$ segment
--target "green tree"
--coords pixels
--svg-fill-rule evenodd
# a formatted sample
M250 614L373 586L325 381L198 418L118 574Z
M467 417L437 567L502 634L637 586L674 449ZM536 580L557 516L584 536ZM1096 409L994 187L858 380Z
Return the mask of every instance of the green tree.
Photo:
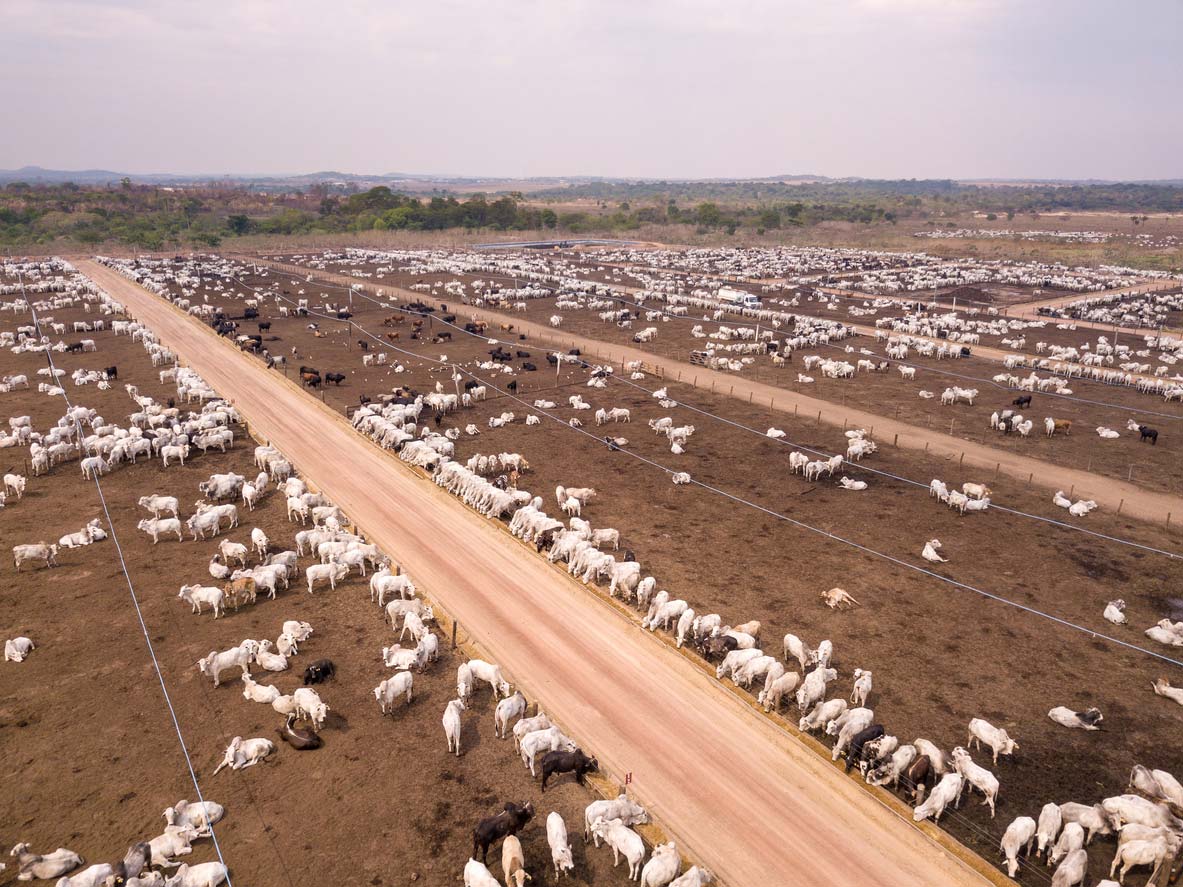
M250 232L252 228L252 220L247 216L243 214L234 214L227 217L227 227L232 234L237 236L241 236Z
M722 214L718 206L715 203L707 202L698 205L695 212L695 216L699 225L707 227L714 227L719 225L722 219Z
M494 201L489 207L489 222L493 227L504 230L513 226L517 216L517 206L514 200L507 196Z

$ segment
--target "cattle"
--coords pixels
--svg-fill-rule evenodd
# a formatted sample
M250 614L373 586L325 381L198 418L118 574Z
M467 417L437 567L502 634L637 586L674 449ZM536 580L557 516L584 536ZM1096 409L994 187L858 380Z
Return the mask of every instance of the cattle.
M1139 425L1137 430L1139 431L1140 437L1139 442L1144 442L1148 440L1154 445L1156 445L1159 432L1155 429L1144 425Z
M335 676L335 665L331 660L325 659L321 659L310 664L305 670L303 678L303 682L305 686L317 684L321 683L330 678Z
M861 762L866 744L885 735L885 728L880 724L875 724L866 728L855 735L847 752L845 766L845 771L849 772L854 762Z
M598 762L596 758L587 756L582 750L577 749L573 751L556 750L549 752L542 757L542 791L545 791L549 776L570 772L574 772L577 783L582 784L585 773L598 771Z
M325 374L324 379L326 382L335 384L339 387L342 382L346 379L345 375L341 373L330 372Z
M1012 401L1012 406L1023 408L1030 407L1032 400L1032 395L1024 395L1017 398Z
M111 365L113 366L106 367L104 371L108 379L114 380L118 378L118 367L115 365Z
M291 712L288 716L284 726L276 730L282 740L298 750L314 750L320 748L323 744L322 738L315 731L295 727L296 714Z
M472 858L476 860L478 848L481 853L480 859L487 862L487 850L492 843L509 835L516 835L534 816L534 805L530 801L523 806L508 801L500 813L480 820L473 832L473 845Z
M928 755L920 755L904 772L900 781L900 786L906 798L909 798L911 802L918 804L923 801L925 795L934 783L936 774Z

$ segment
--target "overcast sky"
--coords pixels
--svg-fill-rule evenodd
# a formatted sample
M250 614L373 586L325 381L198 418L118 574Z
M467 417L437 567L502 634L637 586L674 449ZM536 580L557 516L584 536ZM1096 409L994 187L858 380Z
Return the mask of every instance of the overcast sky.
M193 0L0 0L0 166L187 173L404 172L513 176L584 175L667 177L736 177L801 173L886 177L1183 178L1183 3L1178 0L587 0Z

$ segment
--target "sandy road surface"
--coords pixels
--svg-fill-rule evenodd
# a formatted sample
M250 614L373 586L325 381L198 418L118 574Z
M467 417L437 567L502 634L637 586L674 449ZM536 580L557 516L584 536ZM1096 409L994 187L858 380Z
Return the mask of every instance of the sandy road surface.
M782 732L661 643L536 558L530 557L508 536L362 439L337 415L206 328L116 273L84 260L78 266L179 353L215 388L235 403L259 435L269 439L406 568L549 713L594 749L610 775L634 774L636 795L655 809L666 829L726 882L735 885L846 884L949 887L990 883L790 736Z
M836 426L874 428L878 440L898 439L898 446L926 451L941 459L958 461L964 453L964 463L988 473L998 471L1052 490L1074 490L1075 498L1096 500L1103 507L1140 519L1164 523L1168 514L1183 515L1183 498L1152 492L1135 485L994 448L782 388L679 361L637 349L569 333L507 315L463 305L463 316L488 320L494 329L496 324L511 319L516 330L565 350L578 346L585 356L616 363L638 360L663 371L667 379L697 379L697 384L705 389L713 383L718 392L729 392L733 397L769 404L778 411L810 417L820 415L822 421ZM441 301L425 294L385 284L379 287L345 276L238 255L244 261L297 273L340 286L356 286L374 296L379 288L386 293L438 305Z

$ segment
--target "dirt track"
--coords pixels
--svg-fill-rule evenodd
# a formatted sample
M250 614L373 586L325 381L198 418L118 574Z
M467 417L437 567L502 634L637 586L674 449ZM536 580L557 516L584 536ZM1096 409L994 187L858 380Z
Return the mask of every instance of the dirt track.
M539 561L525 556L505 534L399 466L352 431L339 417L183 315L124 278L88 261L79 266L173 347L247 416L258 433L272 440L379 544L403 563L420 584L475 636L518 683L599 754L603 766L614 776L633 773L635 794L654 808L669 832L731 884L842 883L932 885L985 884L986 880L900 819L898 815L683 661L677 655Z
M821 422L846 427L873 427L879 440L898 437L898 446L926 451L946 460L957 460L964 453L964 463L989 471L997 470L1025 480L1031 475L1032 482L1051 490L1074 489L1076 497L1095 500L1105 507L1137 519L1164 522L1169 514L1183 514L1183 498L1148 491L1136 485L982 445L785 389L678 361L634 348L607 343L514 318L515 326L533 339L554 343L557 348L579 347L584 354L617 363L638 360L672 378L697 378L704 389L710 383L738 398L767 402L777 410L792 413L797 410L806 415L820 414ZM295 270L338 285L358 286L368 291L378 288L345 276L303 268ZM439 304L427 294L404 291L383 283L381 290L398 292L401 297ZM465 306L464 313L496 323L506 318L498 313ZM286 270L294 266L243 256L244 260Z

